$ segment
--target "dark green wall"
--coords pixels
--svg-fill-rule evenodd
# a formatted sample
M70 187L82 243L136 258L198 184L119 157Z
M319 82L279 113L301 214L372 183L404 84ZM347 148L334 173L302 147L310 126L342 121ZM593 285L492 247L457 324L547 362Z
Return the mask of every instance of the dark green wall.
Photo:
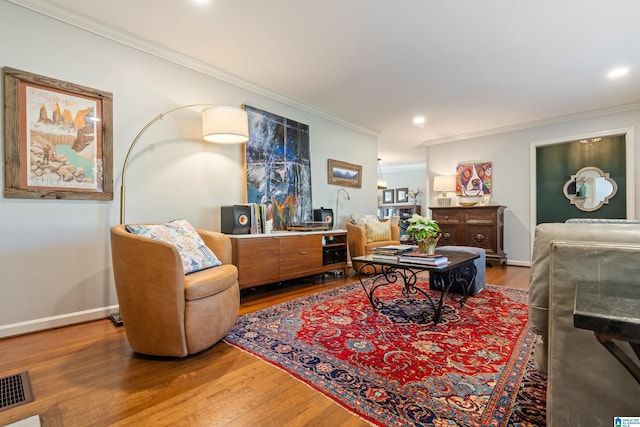
M562 222L570 218L626 218L626 168L625 135L604 137L598 142L587 144L576 141L537 147L536 152L536 217L537 223ZM589 212L581 211L564 196L563 189L565 183L580 169L587 166L595 166L610 174L610 178L616 182L618 188L615 196L598 210Z

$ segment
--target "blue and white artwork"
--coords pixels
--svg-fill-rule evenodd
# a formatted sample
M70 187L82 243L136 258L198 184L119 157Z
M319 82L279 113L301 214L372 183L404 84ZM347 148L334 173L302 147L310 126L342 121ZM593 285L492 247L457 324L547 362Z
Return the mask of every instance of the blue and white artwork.
M246 169L247 203L266 204L273 216L273 230L285 230L289 224L312 221L311 179L309 126L256 108L244 105L248 115L249 137L245 151Z

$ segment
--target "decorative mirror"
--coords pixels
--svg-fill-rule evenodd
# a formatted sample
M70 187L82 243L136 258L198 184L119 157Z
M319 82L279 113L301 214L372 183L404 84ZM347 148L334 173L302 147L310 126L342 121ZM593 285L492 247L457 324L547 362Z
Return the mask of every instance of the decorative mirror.
M579 209L583 211L593 211L597 210L604 204L608 204L610 199L617 193L617 185L615 181L609 177L609 174L594 166L589 166L581 169L566 182L563 188L564 195L569 199L571 204L573 204Z

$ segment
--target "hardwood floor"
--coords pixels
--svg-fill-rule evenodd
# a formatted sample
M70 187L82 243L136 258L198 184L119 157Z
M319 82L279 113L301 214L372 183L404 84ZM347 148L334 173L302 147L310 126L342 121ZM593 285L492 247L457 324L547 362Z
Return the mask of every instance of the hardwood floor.
M0 426L41 413L42 426L103 426L107 425L146 426L364 426L369 425L319 393L280 370L254 357L221 342L201 353L184 359L154 359L135 354L127 344L124 327L117 328L107 319L0 340L0 378L28 370L35 400L30 403L0 411ZM328 275L243 291L240 314L251 312L289 299L354 282L355 277L348 273L347 277ZM496 285L528 289L529 267L509 267L487 269L487 282Z

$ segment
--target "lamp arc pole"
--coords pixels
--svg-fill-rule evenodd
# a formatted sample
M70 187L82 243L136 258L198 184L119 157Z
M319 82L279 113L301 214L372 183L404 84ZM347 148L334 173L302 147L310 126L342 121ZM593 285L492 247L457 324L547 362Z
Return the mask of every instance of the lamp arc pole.
M346 200L350 200L350 195L347 190L343 188L339 188L336 195L336 209L334 222L333 227L333 229L336 229L338 219L339 219L338 213L339 205L339 196L341 191L345 193L345 196Z
M156 116L142 128L136 136L129 148L124 161L121 174L120 201L120 224L124 224L125 210L125 196L126 188L125 183L127 166L132 152L143 134L154 124L158 121L162 119L167 115L179 110L197 107L216 107L215 105L209 104L190 104L171 109Z

